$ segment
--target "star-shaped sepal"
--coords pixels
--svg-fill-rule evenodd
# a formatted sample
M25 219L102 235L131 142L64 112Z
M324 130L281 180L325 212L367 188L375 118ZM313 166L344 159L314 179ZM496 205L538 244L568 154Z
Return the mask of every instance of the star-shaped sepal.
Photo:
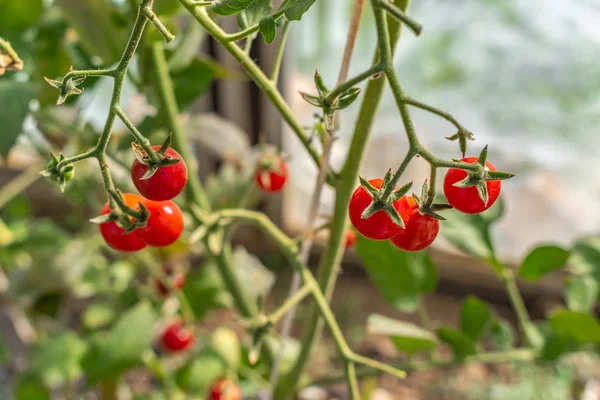
M513 177L514 174L496 171L491 171L485 166L488 153L488 146L486 145L481 152L477 162L478 168L474 170L464 170L468 173L466 178L453 184L453 186L461 188L467 188L475 186L477 189L478 194L483 203L487 206L489 200L486 181L505 180ZM466 165L473 165L471 164L465 164Z
M40 172L41 175L45 177L58 184L62 193L64 190L66 183L73 179L74 175L74 168L72 164L59 168L60 163L65 160L65 156L62 153L57 156L53 153L51 153L51 160L49 161L45 170Z
M314 80L317 91L317 95L312 95L308 93L300 91L302 98L310 104L323 110L323 118L325 127L327 131L332 131L334 128L334 111L343 109L351 105L356 100L360 93L360 88L352 87L342 93L331 100L327 99L330 93L329 89L326 86L320 74L316 71L314 76Z
M413 193L412 197L419 208L419 213L422 215L427 215L432 218L439 220L446 220L446 218L437 213L440 211L448 210L454 208L448 204L439 203L435 203L429 192L429 185L426 179L422 187L421 196L419 196Z
M57 100L56 104L59 105L63 104L70 95L78 95L82 93L84 89L82 87L81 89L77 87L83 83L86 77L85 75L78 77L68 77L70 75L66 75L67 79L63 78L62 80L55 80L44 77L45 81L53 87L59 89L59 96Z
M159 161L153 161L153 158L143 149L141 145L135 142L132 142L132 151L137 160L148 167L148 169L145 174L140 178L143 180L148 179L156 173L160 167L163 167L177 164L181 159L165 157L165 154L170 147L172 139L172 134L168 134L160 148L155 153Z
M390 190L390 186L396 184L391 182L392 178L392 174L391 170L388 170L380 188L377 188L372 185L366 180L361 177L359 177L361 185L371 197L373 201L371 203L363 212L361 216L362 219L367 219L377 212L383 210L395 224L404 229L405 224L397 210L394 208L393 204L408 192L412 186L412 182L408 183L396 190L392 190L389 195L385 194Z
M134 210L139 214L135 217L129 215L117 207L111 210L109 213L101 215L90 220L90 222L97 224L101 224L109 222L116 222L124 231L121 235L126 235L135 231L136 229L145 227L150 216L150 213L143 203L139 202L138 205L139 210ZM123 198L122 193L117 190L117 194L122 200Z

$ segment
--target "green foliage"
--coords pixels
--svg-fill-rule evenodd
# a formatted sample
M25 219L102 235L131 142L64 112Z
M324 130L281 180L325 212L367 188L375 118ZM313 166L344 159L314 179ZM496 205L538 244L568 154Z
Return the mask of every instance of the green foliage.
M416 325L407 322L396 320L377 314L373 314L369 316L367 324L367 334L384 335L390 337L398 349L407 353L412 354L418 352L434 350L438 343L436 336L430 332Z
M571 311L564 309L560 309L549 316L549 324L553 331L559 334L573 339L582 344L587 343L596 343L600 342L600 325L594 316L581 312Z
M266 16L260 19L259 26L259 30L263 36L265 43L269 44L272 43L275 38L277 28L275 20L270 16Z
M501 271L502 268L497 261L490 231L491 225L501 217L503 210L502 198L498 198L500 199L488 210L480 214L464 214L454 210L448 211L445 215L447 221L440 225L440 233L450 242L458 248L466 253L474 256L487 262L497 271Z
M219 15L225 16L232 15L239 13L251 5L255 0L217 0L212 3L211 7L214 12Z
M434 290L438 280L436 269L426 252L411 253L400 250L388 241L371 241L358 234L356 249L362 261L371 280L379 290L388 303L402 311L414 311L421 296Z
M194 58L186 67L179 69L173 73L172 77L175 88L175 93L179 109L183 111L188 108L199 95L209 89L214 79L226 75L226 72L214 62L206 59L198 58Z
M216 265L209 263L196 270L191 271L187 274L186 281L183 292L188 300L197 319L202 319L209 310L231 306L232 302L230 295L225 290L221 279L218 273Z
M285 15L287 19L291 21L296 20L301 20L302 16L315 2L315 0L284 0L279 9L280 10L285 10Z
M51 400L50 391L42 385L37 376L29 373L26 373L18 377L14 390L17 400Z
M568 308L573 311L591 313L598 301L598 282L589 275L575 275L568 279L565 286L565 300Z
M43 383L45 387L54 388L72 382L80 377L82 373L80 362L86 350L87 344L73 332L65 332L37 343L31 350L29 357L29 363L31 367L29 371Z
M91 338L89 347L82 361L82 366L88 382L92 384L102 379L114 378L140 362L142 355L150 346L154 339L154 326L158 318L155 312L147 302L141 302L124 313L108 331L98 333Z
M437 334L440 340L445 343L449 345L452 349L455 357L462 358L476 353L475 345L471 338L466 334L462 332L454 330L446 327L442 327L437 330Z
M521 277L529 281L536 281L540 279L548 273L556 270L564 266L570 255L570 252L558 246L550 245L536 247L527 255L521 265L519 272Z
M29 102L35 97L36 91L35 86L31 84L12 81L4 79L0 81L0 104L3 104L0 108L0 128L2 133L0 136L0 155L6 157L11 148L16 142L17 138L22 131L22 127L29 110Z
M259 23L259 21L270 14L272 10L272 0L255 0L254 2L238 15L238 21L239 27L243 30L248 28Z
M200 399L205 397L211 384L217 379L223 377L227 371L227 366L223 359L213 352L209 350L204 350L197 355L192 362L185 365L175 372L175 376L176 382L182 389L191 391L200 395Z
M490 330L492 340L497 348L502 351L508 350L514 346L515 340L515 334L512 325L505 320L501 319L496 319L493 323Z
M473 342L479 342L489 326L492 319L492 312L487 304L472 296L468 296L463 303L460 315L460 330L465 334L470 337Z

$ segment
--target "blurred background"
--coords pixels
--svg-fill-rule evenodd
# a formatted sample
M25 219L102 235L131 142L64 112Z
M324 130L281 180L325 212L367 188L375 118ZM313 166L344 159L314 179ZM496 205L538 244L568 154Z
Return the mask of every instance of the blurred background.
M110 79L86 79L84 93L59 107L54 106L58 92L44 83L42 77L57 79L73 65L80 69L115 65L130 30L134 0L0 0L0 36L9 40L25 62L25 70L0 76L0 312L0 399L11 398L9 387L40 382L28 349L30 343L43 342L65 327L82 323L86 334L109 326L125 308L152 294L147 270L169 261L191 272L186 293L194 300L207 332L221 324L232 325L231 299L215 277L214 267L204 260L202 251L185 243L189 233L174 247L140 256L118 256L104 246L95 226L88 223L106 200L95 161L77 164L75 178L62 195L57 187L37 178L52 151L73 155L93 147L104 124L112 88ZM408 95L452 114L476 136L467 153L475 155L488 143L490 160L500 170L513 172L518 176L503 183L503 217L490 228L502 262L516 267L532 248L545 243L571 247L580 238L597 234L600 211L593 206L600 189L596 172L600 142L595 131L600 122L600 70L596 67L600 36L600 4L589 0L479 0L475 1L421 0L411 5L411 15L426 27L419 39L405 31L398 47L395 62L397 74ZM291 235L303 233L317 170L275 110L232 58L178 7L176 1L156 0L156 9L179 39L168 47L171 72L184 126L213 205L224 208L240 195L256 153L251 148L262 140L277 146L290 156L291 179L283 194L270 197L253 196L251 204L265 212ZM549 367L486 367L477 364L451 370L418 373L402 384L383 377L372 399L576 399L590 384L599 385L596 357L587 356ZM304 125L312 125L315 109L301 100L296 91L313 92L313 75L316 68L331 87L336 81L353 2L344 0L317 1L299 23L292 23L279 86ZM474 294L491 304L496 314L512 323L516 322L500 281L478 258L456 249L444 236L436 241L430 254L440 275L437 292L423 297L432 320L455 325L464 296ZM405 357L382 338L365 337L365 316L374 311L421 324L418 313L389 305L366 275L356 251L348 250L333 307L353 346L394 361ZM257 231L245 230L235 237L237 248L241 274L257 286L257 295L271 291L270 302L275 304L285 297L290 276L286 262ZM143 46L134 61L124 89L123 109L142 132L157 140L166 134L164 118L156 104L147 52ZM406 151L405 133L389 90L378 113L361 176L371 179L398 165ZM551 307L562 303L566 273L559 271L533 283L520 282L526 304L534 319L543 316ZM451 125L434 115L412 109L420 140L437 156L448 159L460 157L457 144L443 139L455 133ZM129 150L131 138L124 125L116 123L110 149L111 171L120 189L132 189L128 169L133 157ZM370 66L376 41L371 9L367 5L350 73L358 73ZM361 99L342 113L331 165L338 169L345 158ZM81 370L66 363L43 377L43 385L55 388L80 378ZM249 54L267 71L272 65L277 46L256 40ZM428 176L428 164L416 159L402 180L421 182ZM319 211L324 220L332 213L335 193L326 187ZM314 361L317 371L327 372L333 355L325 341L323 355ZM327 393L309 392L307 399L343 397L335 386ZM153 385L143 375L130 377L140 392ZM310 260L316 265L326 237L320 235ZM151 26L143 39L149 43L162 39ZM234 17L219 21L231 33L238 27ZM62 392L53 391L54 398L66 398Z

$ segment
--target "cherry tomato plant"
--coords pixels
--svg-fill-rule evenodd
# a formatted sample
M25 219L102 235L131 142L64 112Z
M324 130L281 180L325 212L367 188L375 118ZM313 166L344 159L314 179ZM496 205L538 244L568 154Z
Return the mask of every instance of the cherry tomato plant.
M13 292L19 293L19 270L43 288L24 297L32 312L57 320L33 341L13 385L18 398L49 398L51 392L97 391L103 399L116 399L129 371L140 368L152 375L157 389L168 398L236 399L257 397L281 400L293 398L306 387L345 382L345 398L363 399L369 377L387 374L402 380L412 371L472 362L489 363L554 361L563 354L595 350L600 342L600 324L592 312L597 303L600 244L595 238L581 240L569 249L552 245L535 248L515 271L497 253L490 229L502 217L501 182L514 176L492 166L493 150L481 145L478 152L466 146L476 136L448 113L410 97L404 91L392 60L402 32L419 36L423 26L409 14L409 0L354 0L348 35L337 82L329 83L315 70L313 91L299 93L319 116L313 126L305 129L278 88L279 72L287 49L286 36L316 1L286 0L275 7L271 0L135 0L120 2L88 2L82 10L69 1L34 2L21 17L33 25L7 32L13 43L0 39L0 98L19 106L6 128L9 145L0 149L6 156L27 116L34 120L53 152L40 168L37 164L0 190L0 208L34 181L39 172L82 208L95 206L92 217L74 238L57 225L32 227L39 244L27 244L18 238L19 228L0 221L0 242L7 250L0 257ZM282 121L301 143L318 170L304 234L294 238L251 204L254 196L278 196L294 179L282 150L249 145L237 156L247 162L229 163L225 156L221 173L201 180L191 135L189 106L223 70L212 60L198 57L198 46L206 36L232 56L278 112ZM422 296L435 290L438 277L428 249L440 235L463 252L486 263L502 282L518 322L519 343L514 328L486 303L471 295L462 302L457 329L431 323ZM401 311L419 313L422 327L374 313L366 321L368 333L387 336L409 361L400 363L364 356L352 347L330 305L344 254L354 247L374 285L388 304ZM397 156L400 163L374 177L358 176L384 89L390 88L403 126L397 133L406 138L406 152ZM287 298L270 307L263 302L275 280L255 256L233 245L232 236L239 225L252 225L274 244L294 272ZM570 262L565 290L565 306L551 311L545 320L532 321L516 279L535 281ZM413 107L441 117L456 129L448 145L458 144L455 160L440 159L424 146L410 117ZM104 84L111 92L101 131L57 114L64 109L80 115L78 95ZM347 75L365 6L372 9L377 40L373 65L352 77ZM339 369L325 376L314 376L307 367L325 327L332 338ZM333 168L330 158L340 124L353 126L349 149L341 168ZM236 329L205 325L207 312L220 307L236 310ZM249 54L259 39L277 48L274 66L267 72ZM407 167L418 157L429 164L429 178L417 186L403 179ZM322 227L329 233L315 274L308 266L311 245ZM321 226L316 222L323 187L330 186L335 195L333 212ZM300 337L290 357L295 308L304 303ZM134 118L137 103L126 93L129 87L157 112ZM240 30L227 33L221 21L236 15ZM357 121L345 120L345 108L360 101ZM68 299L84 299L85 307L67 307ZM442 344L453 352L448 358L437 353ZM42 263L51 264L54 274L43 275ZM447 170L440 194L438 180L441 170ZM56 131L73 133L69 139L56 138ZM17 0L9 0L10 11L18 12ZM125 138L116 122L122 123L129 135Z

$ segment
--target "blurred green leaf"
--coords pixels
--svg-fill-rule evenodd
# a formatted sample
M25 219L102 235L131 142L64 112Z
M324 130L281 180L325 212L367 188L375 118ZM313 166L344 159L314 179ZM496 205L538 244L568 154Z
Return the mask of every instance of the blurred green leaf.
M88 53L102 58L105 65L119 61L122 49L125 44L125 37L122 31L114 23L111 17L111 3L105 0L88 0L84 1L76 0L56 0L56 4L61 8L70 26L75 29L83 46Z
M284 0L278 10L285 10L285 15L287 19L291 21L296 20L300 20L303 14L314 4L315 0Z
M272 16L265 16L260 20L259 25L259 30L263 36L265 43L269 44L273 42L276 36L277 29L275 21Z
M78 379L82 373L80 362L86 350L86 343L82 340L73 332L67 332L58 335L52 336L33 347L30 353L30 371L40 378L46 387L55 388Z
M411 354L418 352L432 350L437 346L438 342L436 336L427 330L413 324L407 322L396 320L377 314L373 314L369 316L367 324L367 333L370 334L390 336L396 347L405 352Z
M256 298L260 296L265 297L267 296L275 282L275 277L274 273L267 269L255 255L251 254L242 246L236 246L233 252L233 262L237 270L239 276L242 282L245 282L247 291L248 294Z
M0 155L5 157L16 142L19 135L22 131L22 127L25 119L29 112L29 102L36 97L36 88L33 84L11 81L3 78L0 82L0 115Z
M93 384L101 379L116 377L126 370L134 366L139 362L144 351L150 348L154 338L153 326L158 321L158 316L147 302L142 302L120 316L116 324L105 333L99 333L93 336L89 348L82 361L82 366L87 378L88 383Z
M176 15L182 8L181 4L177 1L162 0L162 1L158 0L153 3L153 11L160 16L169 17ZM154 29L153 27L149 27L150 29ZM198 25L197 23L192 25Z
M503 319L498 319L491 325L491 336L494 343L498 350L503 351L509 350L514 346L515 338L514 330L511 324L507 321Z
M241 356L241 344L238 335L231 329L224 327L219 327L211 334L211 348L223 359L230 370L235 370L240 362Z
M525 258L521 265L519 272L521 277L529 281L536 281L538 280L548 273L559 269L564 266L570 255L570 252L560 247L552 245L545 245L533 249Z
M456 357L460 358L464 358L466 356L471 355L476 353L475 345L469 336L464 333L446 327L442 327L437 330L437 334L440 340L445 343L449 345L452 349Z
M568 279L565 285L565 298L567 306L570 310L591 313L598 301L598 282L588 275L575 275Z
M42 385L38 377L34 374L28 373L24 373L23 375L19 376L16 382L14 392L17 400L51 400L51 396L49 391Z
M494 249L491 237L489 220L484 219L481 214L464 214L454 210L450 210L444 214L447 219L440 227L442 236L455 246L466 253L472 255L490 263L499 272L500 268L495 261Z
M255 0L214 0L211 6L212 10L219 15L225 16L232 15L236 14L242 11L251 5Z
M82 317L82 322L84 327L89 330L96 330L101 328L109 324L113 320L115 316L115 312L114 307L107 304L99 303L95 303L86 308Z
M23 34L27 30L34 26L36 22L43 12L43 0L30 0L26 1L18 0L2 0L2 11L0 14L0 35L11 42L11 44L20 55L23 51L21 38Z
M577 274L590 274L596 281L600 283L600 237L589 237L577 241L571 250L571 256L569 260L569 265Z
M468 296L462 304L460 318L460 330L468 336L475 342L478 342L482 337L489 325L492 319L492 312L488 305L473 296Z
M600 342L600 325L596 319L592 315L581 312L570 311L565 309L560 309L549 316L549 321L550 327L557 333L574 339L580 343L595 343Z
M172 78L177 102L180 111L183 111L192 104L197 97L209 89L214 79L226 76L227 72L221 67L213 61L199 58L196 58L186 66L178 70L172 74Z
M411 253L402 251L388 241L372 241L358 234L356 248L371 280L379 290L388 303L403 311L414 311L421 296L434 290L438 281L436 269L426 252Z
M225 362L216 354L208 350L204 350L195 357L193 361L185 365L175 372L175 378L177 383L182 389L196 393L202 398L205 398L210 387L213 382L226 375L227 369Z
M231 306L232 302L231 296L225 289L222 281L215 264L209 263L189 272L186 277L186 282L183 291L188 300L197 319L202 319L209 310Z
M5 246L6 246L12 242L14 238L13 234L9 227L6 225L2 219L0 219L0 246L4 247Z
M168 53L168 67L170 72L174 73L188 66L198 55L198 51L206 35L206 31L202 28L200 24L190 23L185 27L183 33L177 37L176 47L173 51ZM145 131L140 128L140 131L144 132Z
M571 344L571 342L567 336L555 334L551 334L550 336L546 338L544 346L542 350L541 356L542 360L553 361L559 358L561 354L562 354L568 350Z

